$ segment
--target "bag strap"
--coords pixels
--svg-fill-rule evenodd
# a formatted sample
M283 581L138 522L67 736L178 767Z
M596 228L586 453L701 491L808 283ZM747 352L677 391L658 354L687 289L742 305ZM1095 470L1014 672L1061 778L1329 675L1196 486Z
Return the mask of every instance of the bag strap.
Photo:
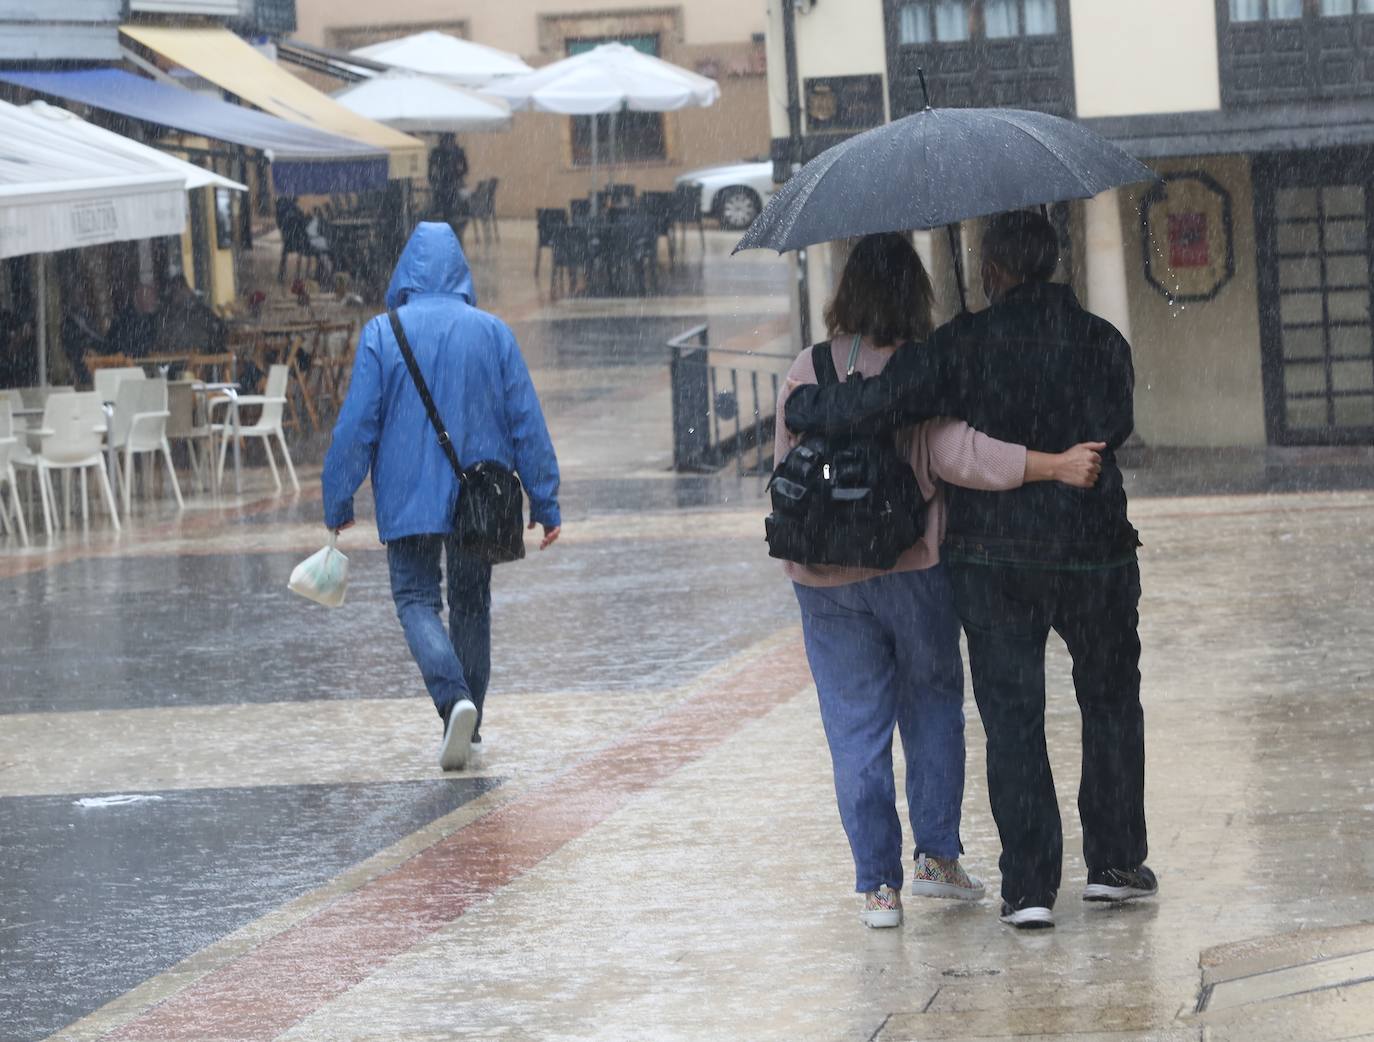
M832 346L830 341L825 341L814 346L812 350L812 358L817 380L817 386L823 388L837 384L838 380L834 364Z
M862 338L860 335L855 335L853 339L846 369L847 377L852 377L856 369L857 363L860 353Z
M438 436L438 440L456 476L461 480L463 476L464 470L452 445L450 438L410 346L397 311L389 308L388 313L393 332L410 374L423 403L430 421Z

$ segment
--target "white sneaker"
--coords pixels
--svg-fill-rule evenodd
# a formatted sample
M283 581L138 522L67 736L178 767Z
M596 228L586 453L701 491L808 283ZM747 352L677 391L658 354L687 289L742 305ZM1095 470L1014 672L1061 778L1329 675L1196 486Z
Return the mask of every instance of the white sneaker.
M1000 922L1020 929L1046 929L1054 927L1054 921L1051 909L1043 906L1030 906L1018 909L1014 909L1004 901L1001 911Z
M884 883L878 890L865 893L864 907L860 915L861 921L870 928L895 928L903 923L903 914L900 892L896 891Z
M957 858L947 859L920 854L917 858L911 889L913 896L952 899L970 901L980 900L985 894L985 887L982 881L966 872Z
M464 699L455 703L451 708L439 756L439 766L445 771L460 770L467 764L471 750L471 738L477 719L477 709L470 700Z

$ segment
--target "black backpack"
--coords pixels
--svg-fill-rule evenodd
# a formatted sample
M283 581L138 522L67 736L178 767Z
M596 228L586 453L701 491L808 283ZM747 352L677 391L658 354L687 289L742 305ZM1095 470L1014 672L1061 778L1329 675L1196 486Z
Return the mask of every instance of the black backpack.
M805 565L834 565L886 570L894 567L898 558L921 538L925 528L926 503L908 459L899 454L893 434L876 436L810 435L792 449L777 466L768 485L773 510L764 522L770 556ZM838 382L829 341L812 348L818 386L824 387ZM847 370L852 377L860 342L855 337Z

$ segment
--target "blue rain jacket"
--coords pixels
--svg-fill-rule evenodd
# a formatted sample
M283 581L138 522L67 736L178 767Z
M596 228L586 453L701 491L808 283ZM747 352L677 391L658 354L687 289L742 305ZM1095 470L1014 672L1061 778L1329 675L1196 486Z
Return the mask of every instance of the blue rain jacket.
M445 223L422 223L416 228L399 261L386 296L387 307L398 309L407 337L464 467L491 459L517 471L527 491L532 521L559 526L559 473L554 450L531 378L512 332L499 318L478 309L469 266L454 231ZM450 532L460 486L434 432L385 314L373 318L362 330L349 390L325 461L322 480L325 524L336 529L354 518L353 494L371 471L379 536L385 542L412 535Z

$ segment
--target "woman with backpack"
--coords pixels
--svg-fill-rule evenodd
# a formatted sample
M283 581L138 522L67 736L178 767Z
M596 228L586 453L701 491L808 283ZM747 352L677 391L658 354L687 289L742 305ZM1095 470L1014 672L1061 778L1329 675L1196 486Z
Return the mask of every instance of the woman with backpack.
M975 901L984 895L984 884L961 866L960 824L965 765L962 657L950 586L939 556L945 513L942 483L991 491L1013 489L1027 482L1054 480L1078 487L1092 487L1099 473L1101 444L1081 444L1059 454L1043 454L984 436L958 420L941 418L901 431L898 449L911 466L926 503L924 534L886 570L786 562L801 609L804 641L832 759L839 812L856 865L856 891L865 897L860 919L871 928L901 925L904 870L902 829L897 810L892 760L893 730L900 735L906 763L906 792L916 852L912 895ZM933 289L921 261L905 235L890 233L866 236L853 248L825 317L831 342L801 352L780 394L777 415L796 386L817 383L816 362L832 365L839 381L852 372L868 377L880 372L897 351L918 351L932 329ZM781 463L797 440L778 422L774 460Z

